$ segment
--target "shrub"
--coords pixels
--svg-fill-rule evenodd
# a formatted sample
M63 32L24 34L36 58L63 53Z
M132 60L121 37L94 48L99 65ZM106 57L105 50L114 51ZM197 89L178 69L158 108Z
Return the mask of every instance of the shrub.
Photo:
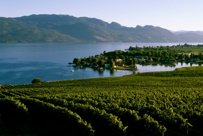
M35 78L32 80L32 84L38 84L42 83L42 80L39 78Z

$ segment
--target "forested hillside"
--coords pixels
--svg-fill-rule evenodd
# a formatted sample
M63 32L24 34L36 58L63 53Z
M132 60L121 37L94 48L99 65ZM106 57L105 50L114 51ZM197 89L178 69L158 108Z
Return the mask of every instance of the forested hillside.
M160 27L150 26L151 25L144 26L126 27L119 24L115 22L109 23L95 18L79 17L75 17L67 15L33 15L29 16L26 16L14 18L8 18L0 17L0 43L16 43L20 42L24 43L45 42L65 42L69 43L96 42L203 42L203 36L201 32L185 32L175 33L168 30Z

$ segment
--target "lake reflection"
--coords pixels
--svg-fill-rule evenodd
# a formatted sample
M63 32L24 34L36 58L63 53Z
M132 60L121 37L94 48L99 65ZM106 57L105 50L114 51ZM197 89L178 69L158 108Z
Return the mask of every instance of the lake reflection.
M177 68L186 67L195 66L199 66L196 64L192 64L188 63L190 64L182 63L178 63L174 66L170 66L158 65L149 65L147 66L137 65L138 70L136 71L139 72L151 72L166 71L172 71L176 69Z
M157 46L176 45L179 43L103 43L91 44L93 43L85 44L63 44L45 43L43 44L0 44L0 84L26 84L31 83L32 78L38 77L46 81L73 79L91 78L100 77L121 76L131 74L131 71L121 71L123 70L113 71L106 70L102 71L96 71L92 69L88 68L82 69L75 69L67 64L72 61L75 57L86 57L91 56L102 53L104 51L123 50L127 49L131 46ZM160 71L173 70L178 67L182 67L180 63L175 67L153 66L142 66L138 65L138 72ZM183 66L189 66L184 64Z

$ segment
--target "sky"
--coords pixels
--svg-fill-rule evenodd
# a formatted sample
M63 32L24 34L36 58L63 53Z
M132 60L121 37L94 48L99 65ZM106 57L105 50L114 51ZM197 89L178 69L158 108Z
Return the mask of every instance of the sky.
M197 31L203 31L203 0L0 0L0 17L17 17L26 15L37 14L57 14L70 15L78 17L92 17L96 18L101 19L110 23L112 21L120 23L122 25L130 27L135 27L138 25L144 26L145 25L151 25L158 26L174 31L184 30Z

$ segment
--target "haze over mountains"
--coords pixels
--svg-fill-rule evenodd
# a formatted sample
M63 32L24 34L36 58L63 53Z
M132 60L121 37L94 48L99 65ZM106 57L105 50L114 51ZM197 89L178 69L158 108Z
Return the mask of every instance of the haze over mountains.
M14 18L8 18L0 17L0 43L32 43L55 42L80 43L85 42L203 42L203 32L199 31L185 31L173 32L164 28L147 25L148 26L125 27L116 22L108 23L104 21L95 18L79 17L79 18L71 16L65 15L47 15L33 15Z

